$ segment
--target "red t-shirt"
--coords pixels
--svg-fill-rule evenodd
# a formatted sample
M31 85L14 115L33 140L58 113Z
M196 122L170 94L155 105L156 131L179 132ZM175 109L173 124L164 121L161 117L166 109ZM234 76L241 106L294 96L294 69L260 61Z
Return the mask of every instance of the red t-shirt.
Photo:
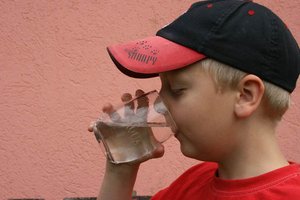
M206 163L199 164L189 169L176 180L167 188L157 193L151 200L209 200L216 200L220 199L225 200L255 200L260 199L265 200L282 200L286 199L291 200L296 200L300 199L300 164L291 163L290 165L270 172L256 177L239 180L223 180L215 176L218 165L215 163L204 162Z

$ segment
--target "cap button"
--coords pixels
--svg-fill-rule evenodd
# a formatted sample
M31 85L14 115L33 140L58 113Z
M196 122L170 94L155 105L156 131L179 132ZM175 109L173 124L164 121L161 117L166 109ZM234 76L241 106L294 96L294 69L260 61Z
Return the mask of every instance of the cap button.
M210 3L208 5L207 3L207 8L212 8L214 6L212 5L214 4Z
M255 11L253 10L249 10L248 13L251 17L252 16L255 14Z

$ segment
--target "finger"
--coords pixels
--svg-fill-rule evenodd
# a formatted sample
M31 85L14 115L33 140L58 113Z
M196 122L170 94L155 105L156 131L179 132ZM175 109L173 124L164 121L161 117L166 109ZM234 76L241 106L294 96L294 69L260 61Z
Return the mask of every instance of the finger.
M128 119L129 118L133 116L134 114L134 101L130 101L132 100L132 95L128 93L126 93L122 95L121 99L124 103L124 117Z
M95 121L92 121L89 126L88 129L89 132L93 132L93 129L95 125Z
M163 156L164 154L164 146L160 143L158 143L156 149L153 151L151 156L153 157L151 158L159 158Z
M97 128L93 128L93 131L96 139L100 144L101 140L101 136L99 130Z
M98 130L96 126L97 126L97 121L92 121L90 124L89 128L88 129L89 132L93 132L95 136L97 141L100 143L101 139L101 137Z
M154 102L154 108L156 112L161 114L164 115L167 113L167 109L164 104L160 98L161 97L157 97L155 101Z
M138 97L142 95L146 93L142 90L140 89L139 89L137 91L136 89L135 96Z
M159 143L156 147L154 151L151 153L145 156L140 159L133 161L127 164L131 165L134 164L139 164L151 159L158 158L162 157L164 154L164 147L163 145Z
M138 90L136 91L137 101L137 107L136 114L138 118L143 121L147 121L148 112L149 104L149 98L145 95L144 91L140 90Z
M150 129L149 135L152 143L153 145L154 147L155 145L155 149L156 150L152 151L151 156L151 158L158 158L163 156L164 152L164 147L156 138L153 133L152 129Z
M137 98L137 108L142 107L148 107L149 103L149 100L147 96L145 96L145 92L144 91L139 89L139 90L136 91L135 95Z
M132 99L132 95L129 93L124 93L121 98L122 102L126 103L130 103L128 102Z
M117 112L112 105L113 104L108 103L104 105L102 109L103 112L109 115L110 119L114 122L118 122L121 121L122 118L121 117Z

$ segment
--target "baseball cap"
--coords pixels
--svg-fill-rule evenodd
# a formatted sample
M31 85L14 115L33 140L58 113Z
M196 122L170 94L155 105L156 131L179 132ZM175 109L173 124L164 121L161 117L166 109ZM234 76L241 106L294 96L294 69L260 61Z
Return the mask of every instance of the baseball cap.
M194 3L187 11L172 22L158 31L155 36L128 42L107 47L108 52L113 61L120 71L129 76L137 78L146 78L158 76L159 73L182 68L206 58L211 58L224 63L247 73L256 75L262 79L278 86L290 92L294 91L300 70L300 54L298 45L288 28L282 20L268 8L248 0L212 0L208 1L202 1Z

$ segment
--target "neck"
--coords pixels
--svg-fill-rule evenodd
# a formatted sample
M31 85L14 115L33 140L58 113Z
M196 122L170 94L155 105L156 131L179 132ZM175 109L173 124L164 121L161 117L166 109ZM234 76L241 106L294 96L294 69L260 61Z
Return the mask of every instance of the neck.
M289 164L281 152L275 137L275 126L268 126L264 125L259 128L253 127L247 129L240 134L239 144L231 150L225 158L225 159L219 162L219 171L218 171L220 178L227 179L243 179L258 176L271 171L288 165Z

